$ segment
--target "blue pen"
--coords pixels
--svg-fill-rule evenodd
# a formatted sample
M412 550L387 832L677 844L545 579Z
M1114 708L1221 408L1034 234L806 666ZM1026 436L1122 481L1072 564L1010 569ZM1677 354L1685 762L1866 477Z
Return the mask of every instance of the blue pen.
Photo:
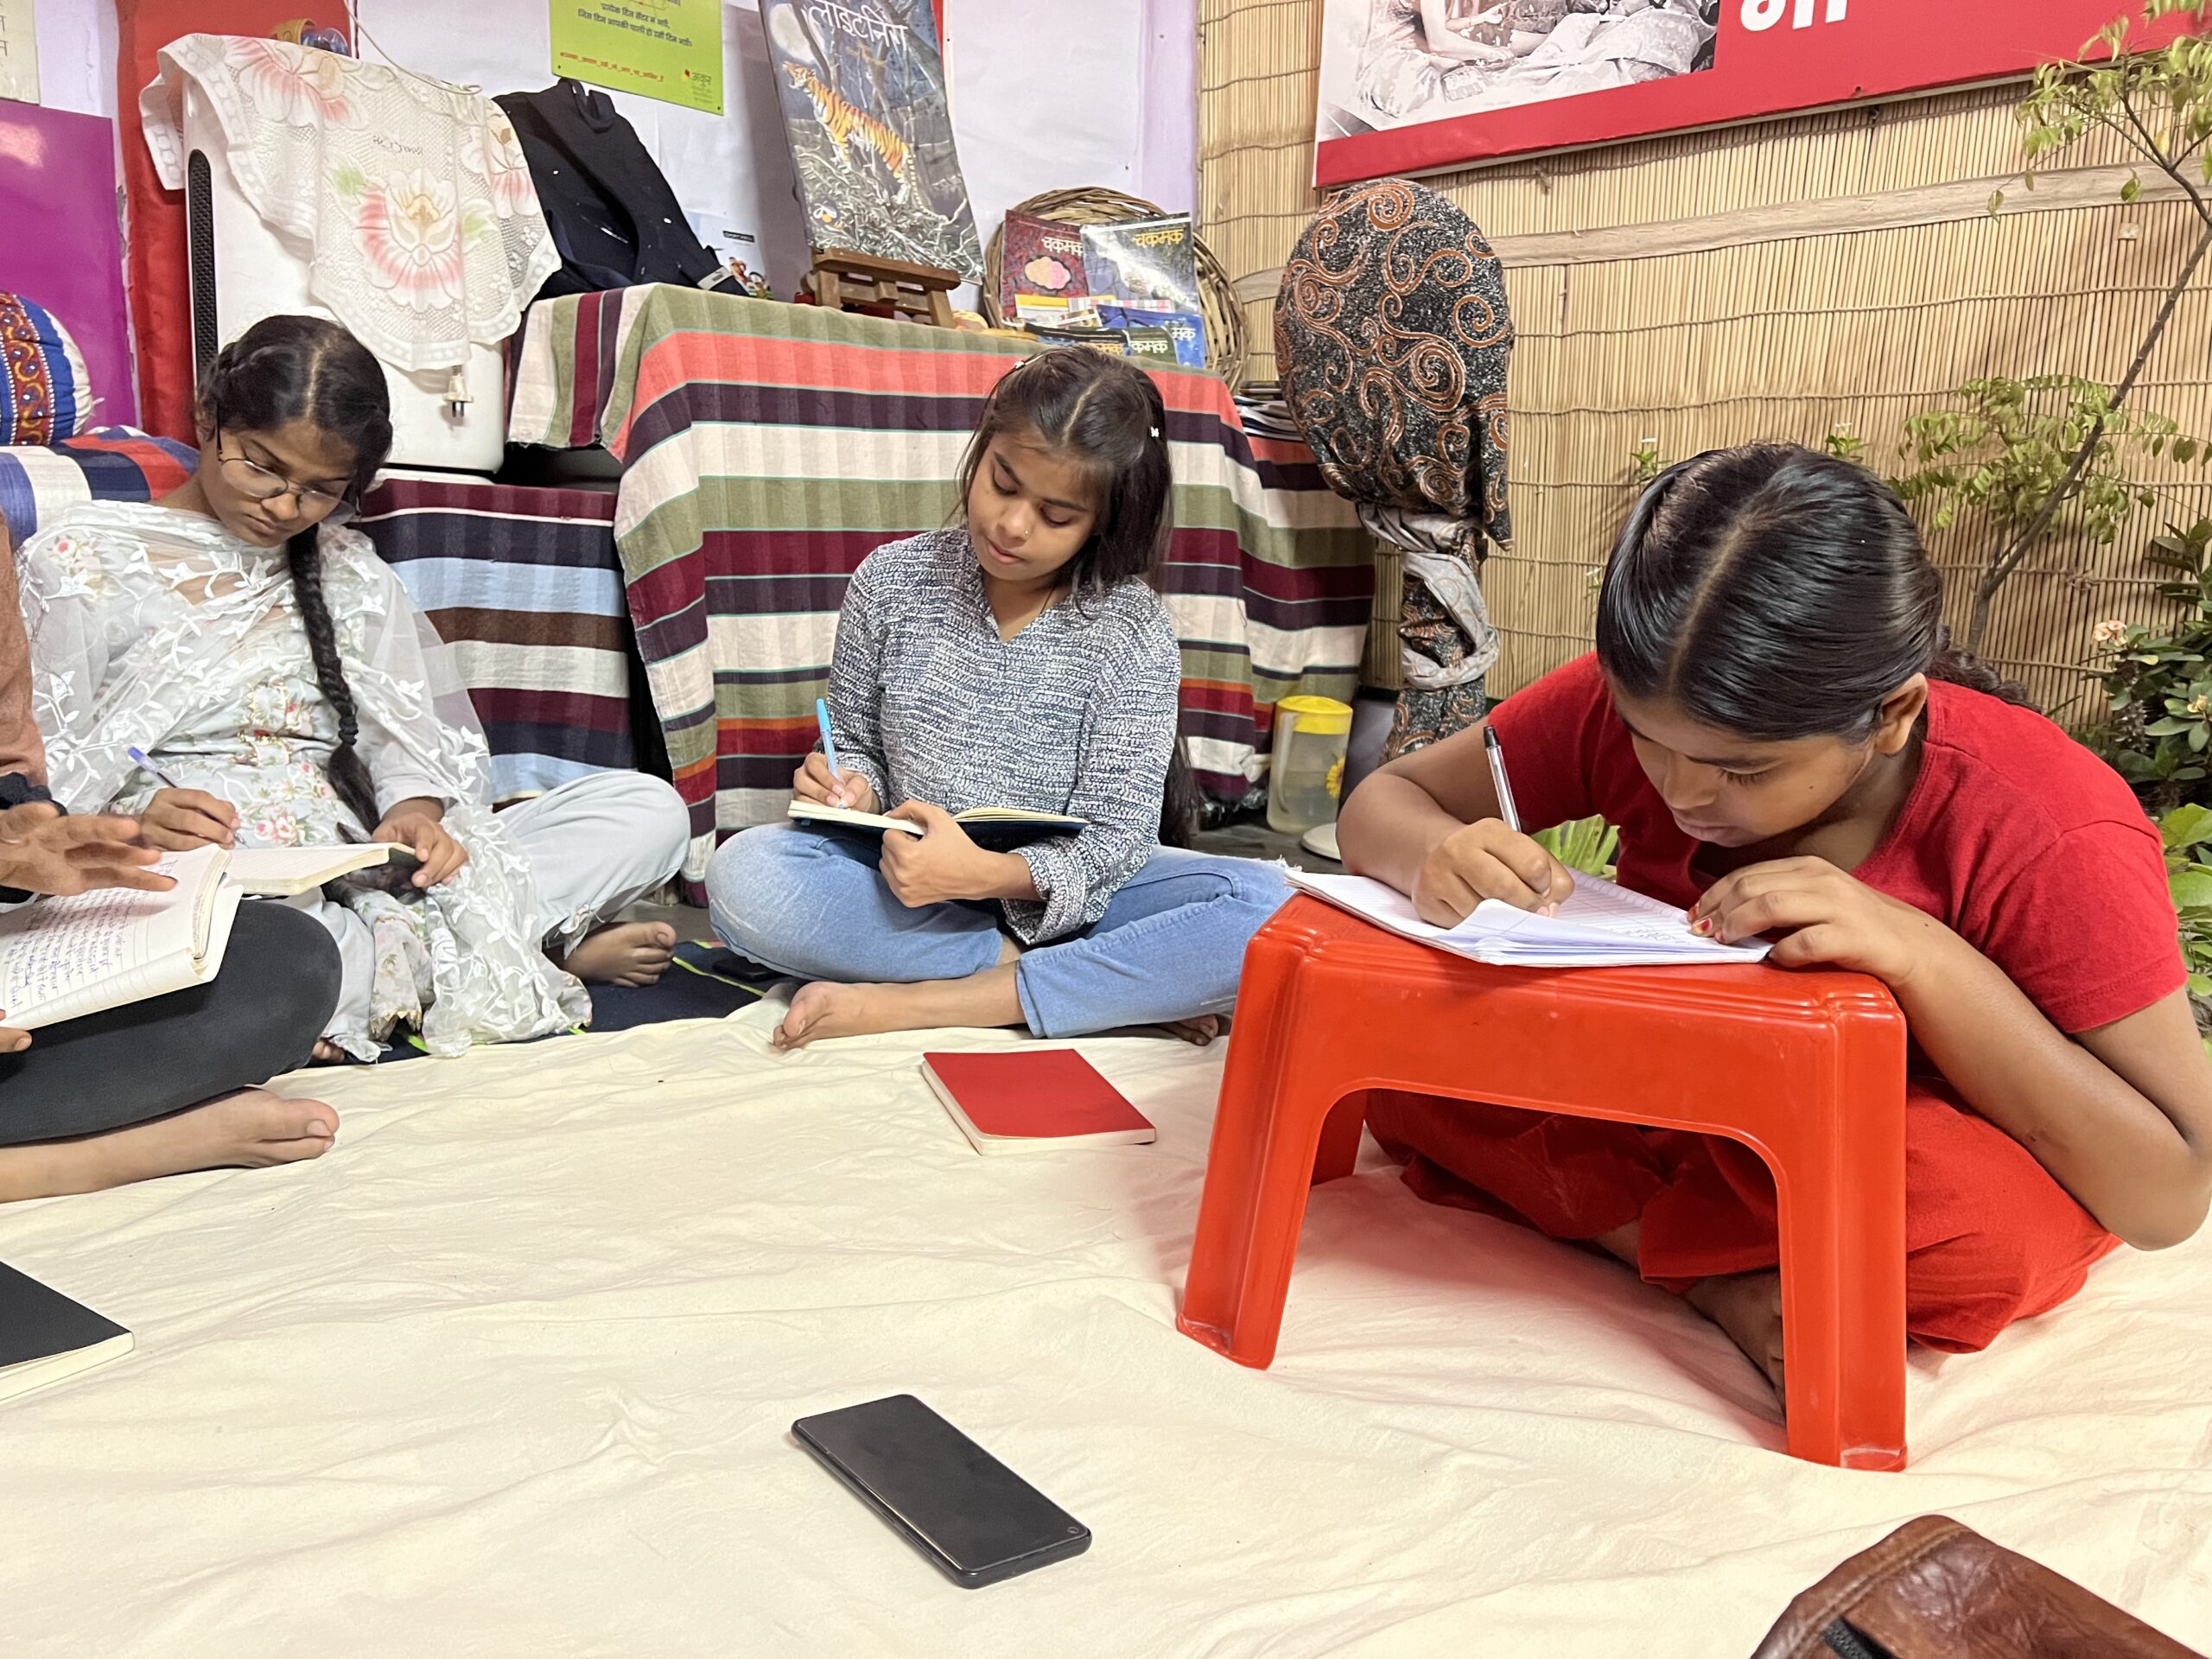
M134 746L126 747L126 755L137 767L154 778L164 786L172 789L180 789L183 787L152 761L143 751Z
M825 697L817 697L816 705L820 737L825 758L836 782L835 797L836 804L842 804L844 794L836 749L832 734L830 719Z

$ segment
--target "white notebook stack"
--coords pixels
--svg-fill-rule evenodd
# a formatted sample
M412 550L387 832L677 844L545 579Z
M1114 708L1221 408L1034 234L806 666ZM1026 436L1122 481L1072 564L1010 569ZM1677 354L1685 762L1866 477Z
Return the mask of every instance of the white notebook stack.
M1313 874L1294 870L1287 874L1294 887L1393 932L1473 960L1500 965L1549 968L1736 963L1760 962L1770 948L1762 941L1731 946L1692 933L1687 912L1594 876L1577 873L1574 891L1552 918L1486 899L1457 926L1446 929L1422 920L1408 898L1381 882L1361 876Z

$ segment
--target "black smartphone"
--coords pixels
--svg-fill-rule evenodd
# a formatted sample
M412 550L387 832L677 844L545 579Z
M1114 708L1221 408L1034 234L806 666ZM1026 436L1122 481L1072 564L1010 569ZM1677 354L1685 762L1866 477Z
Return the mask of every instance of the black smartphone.
M1091 1541L1090 1531L913 1395L901 1395L795 1421L791 1431L804 1448L958 1585L980 1587L1084 1552Z

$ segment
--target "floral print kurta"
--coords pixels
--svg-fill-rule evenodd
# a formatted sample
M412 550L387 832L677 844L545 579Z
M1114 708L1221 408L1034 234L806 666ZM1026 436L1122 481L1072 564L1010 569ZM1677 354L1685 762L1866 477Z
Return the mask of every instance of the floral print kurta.
M138 812L161 785L127 757L135 744L181 785L219 796L239 810L241 845L338 844L341 824L366 831L331 789L325 767L338 740L338 720L319 688L284 550L256 548L200 514L137 503L92 503L67 510L22 549L17 569L32 652L34 704L47 741L53 793L73 810ZM537 930L541 906L528 864L489 808L487 752L462 690L442 667L442 651L396 578L359 532L327 526L321 533L322 581L359 724L358 749L375 780L380 810L418 796L445 804L447 827L471 854L458 876L410 903L382 892L349 893L342 902L372 933L377 963L365 1025L329 1033L343 1049L366 1060L397 1027L416 1026L434 1054L546 1033L589 1018L588 994L547 958Z

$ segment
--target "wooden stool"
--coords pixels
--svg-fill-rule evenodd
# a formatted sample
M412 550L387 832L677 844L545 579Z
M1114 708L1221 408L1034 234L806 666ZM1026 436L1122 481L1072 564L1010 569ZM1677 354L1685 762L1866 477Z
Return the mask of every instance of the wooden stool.
M947 329L956 326L948 295L964 280L951 270L874 257L844 250L817 251L805 283L816 302L827 308L845 310L888 309L893 315L913 317Z
M1554 971L1489 967L1401 938L1310 898L1297 897L1263 927L1248 949L1178 1328L1241 1363L1263 1369L1273 1360L1309 1185L1352 1171L1370 1090L1396 1090L1729 1136L1758 1152L1773 1172L1778 1193L1788 1447L1794 1457L1857 1469L1899 1469L1905 1462L1904 1126L1906 1022L1885 988L1869 976L1840 971L1785 972L1759 965Z

